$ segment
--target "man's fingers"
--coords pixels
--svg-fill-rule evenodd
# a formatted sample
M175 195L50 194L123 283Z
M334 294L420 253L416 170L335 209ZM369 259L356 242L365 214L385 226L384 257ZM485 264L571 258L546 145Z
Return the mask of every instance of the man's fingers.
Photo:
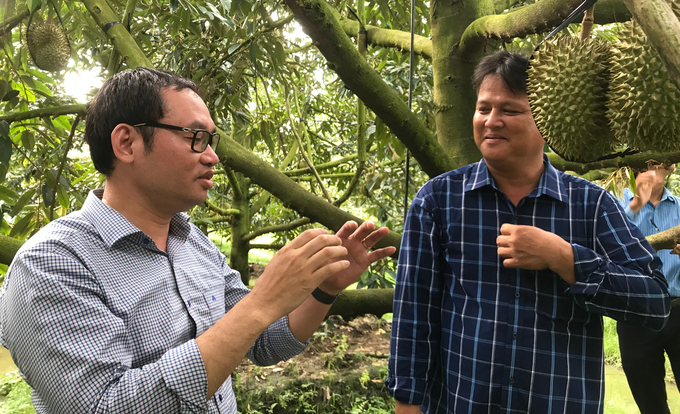
M346 269L350 266L350 262L347 260L338 260L336 261L328 262L313 272L312 275L315 279L319 280L319 283L324 280L333 275Z
M507 268L516 268L520 267L516 259L512 258L507 258L503 260L503 266Z
M509 235L511 234L513 229L517 226L509 223L505 223L501 226L500 231L500 233L503 235Z
M391 255L395 253L397 249L393 246L389 246L389 247L382 248L374 251L368 254L368 259L372 262L382 259Z
M347 254L347 249L339 244L334 246L326 246L312 254L309 258L307 264L310 270L314 271L319 268L330 262L338 261L338 259L344 258Z
M498 255L503 258L507 258L512 256L512 252L510 248L506 247L499 247L497 250Z
M385 227L382 227L374 231L371 229L364 233L363 232L356 235L356 239L363 242L364 246L370 249L379 241L383 238L389 233L389 229ZM375 226L373 224L373 229Z
M336 236L340 237L341 238L347 238L351 236L356 230L359 226L355 221L348 221L336 232Z
M327 230L320 228L313 229L307 230L302 233L293 240L286 245L290 248L296 249L300 248L316 238L321 235L325 235L329 234Z

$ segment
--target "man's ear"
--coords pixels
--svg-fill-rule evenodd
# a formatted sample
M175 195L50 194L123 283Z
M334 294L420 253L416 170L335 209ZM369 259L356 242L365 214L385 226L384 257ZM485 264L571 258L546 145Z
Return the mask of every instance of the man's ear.
M132 163L139 154L140 148L143 150L143 138L137 129L130 125L121 123L115 127L111 134L111 142L113 151L117 161L128 164Z

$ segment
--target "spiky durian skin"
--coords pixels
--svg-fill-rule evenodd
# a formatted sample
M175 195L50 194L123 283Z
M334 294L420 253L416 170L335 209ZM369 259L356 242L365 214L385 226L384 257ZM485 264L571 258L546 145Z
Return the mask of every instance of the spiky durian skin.
M27 45L33 61L37 67L43 70L53 72L57 72L66 68L70 57L71 52L66 32L51 22L45 22L37 20L32 22L28 27L26 33Z
M629 146L644 151L672 151L680 149L680 92L671 79L658 53L648 41L646 36L638 24L633 21L625 23L614 46L612 57L612 77L610 81L609 99L607 116L610 120L610 125L616 137Z
M528 71L527 91L533 115L540 132L554 151L566 159L576 161L590 161L612 153L615 146L615 139L608 126L606 115L606 96L608 85L611 47L609 43L598 39L582 39L570 36L562 36L544 43L533 55Z

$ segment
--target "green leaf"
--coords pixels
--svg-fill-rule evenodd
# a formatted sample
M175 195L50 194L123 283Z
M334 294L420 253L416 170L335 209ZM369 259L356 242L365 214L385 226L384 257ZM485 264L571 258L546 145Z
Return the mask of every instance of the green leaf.
M12 228L9 234L9 237L14 237L22 235L27 233L30 224L35 214L34 210L28 214L17 221Z
M34 11L39 7L41 6L42 2L42 0L27 0L26 4L27 4L28 9L33 12Z
M178 0L170 0L170 10L173 12L177 10L179 4Z
M228 48L228 54L230 55L232 54L241 47L241 44L234 44Z
M16 203L12 209L11 213L14 217L15 216L22 210L29 201L31 201L34 196L36 191L35 188L33 188L23 194Z
M0 164L0 182L2 182L4 181L9 168L7 164Z
M222 6L226 13L228 14L230 10L231 6L231 0L220 0Z
M11 140L8 136L4 135L0 135L0 164L9 165L9 161L11 157L13 149Z
M70 205L70 198L67 191L61 186L59 186L57 192L57 198L59 203L62 208L68 209Z
M43 202L45 206L51 206L54 199L53 192L49 185L46 184L46 183L42 185L41 193L42 193Z
M21 142L23 147L27 152L31 152L33 150L35 143L35 138L33 133L27 130L24 130L21 134Z
M11 205L14 204L19 197L18 194L9 188L2 186L0 186L0 200L5 201L6 203Z
M628 172L629 184L630 188L634 195L636 192L636 182L634 174L631 168L626 171Z
M0 137L8 137L9 135L9 125L6 121L2 120L4 121L0 121Z

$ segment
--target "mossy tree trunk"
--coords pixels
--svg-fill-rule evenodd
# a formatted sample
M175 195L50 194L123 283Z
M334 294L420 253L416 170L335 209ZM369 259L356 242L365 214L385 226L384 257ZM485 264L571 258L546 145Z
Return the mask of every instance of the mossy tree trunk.
M243 283L248 286L250 278L248 258L249 252L249 240L244 237L249 233L250 225L250 210L248 197L249 189L249 183L242 173L233 174L229 173L229 178L232 188L233 199L231 207L239 211L239 214L232 215L231 226L231 242L230 267L240 273ZM232 138L245 148L249 148L250 139L246 134L246 126L235 120L232 124Z

